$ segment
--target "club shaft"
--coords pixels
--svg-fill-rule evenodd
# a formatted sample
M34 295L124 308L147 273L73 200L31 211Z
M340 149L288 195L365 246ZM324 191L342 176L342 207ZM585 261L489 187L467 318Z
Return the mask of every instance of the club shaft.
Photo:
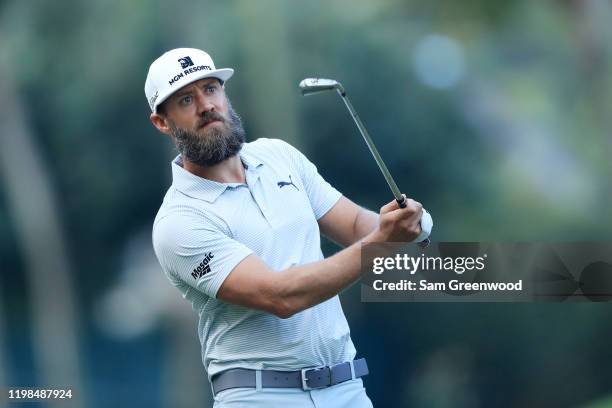
M338 93L341 97L350 113L362 136L383 175L393 194L398 203L402 203L404 199L401 192L398 187L380 155L375 145L362 122L351 103L345 92L338 89Z
M344 102L359 130L364 140L376 162L400 207L402 208L406 207L405 199L387 168L374 143L368 133L364 125L355 110L345 92L344 89L337 89L338 93ZM429 238L424 239L426 240L417 243L417 245L424 248L430 244Z

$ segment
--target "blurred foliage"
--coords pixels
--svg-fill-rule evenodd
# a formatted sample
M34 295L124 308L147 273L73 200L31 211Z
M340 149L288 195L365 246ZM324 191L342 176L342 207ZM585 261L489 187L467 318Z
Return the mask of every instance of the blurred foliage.
M148 230L170 181L170 161L175 153L170 140L158 134L149 121L143 86L149 63L166 49L189 45L209 51L218 67L233 66L237 71L226 87L235 109L243 116L250 141L265 136L284 139L300 147L332 184L356 202L375 210L392 198L342 102L333 94L301 98L296 86L304 76L334 77L342 82L402 190L426 205L435 218L434 240L553 241L608 240L611 234L612 80L612 6L604 0L419 2L414 0L285 2L278 0L210 2L189 0L184 2L35 0L0 2L0 56L10 62L11 74L1 80L14 82L34 138L41 151L60 204L59 216L67 238L78 297L87 319L94 303L118 278L124 250L131 237ZM610 394L609 311L598 305L496 305L360 304L356 287L347 291L343 300L359 352L372 360L373 374L366 384L378 406L538 406L547 407L573 406ZM4 308L9 326L22 327L8 336L28 335L28 296L23 276L24 266L4 190L0 195L0 252ZM432 38L450 49L447 53L425 47ZM454 68L454 82L432 87ZM85 342L100 334L91 329ZM326 242L325 253L336 250Z

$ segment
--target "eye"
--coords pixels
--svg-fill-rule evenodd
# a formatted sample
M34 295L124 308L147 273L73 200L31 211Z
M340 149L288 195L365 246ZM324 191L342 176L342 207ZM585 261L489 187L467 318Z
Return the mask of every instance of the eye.
M179 104L183 106L187 106L187 105L191 104L191 103L193 99L191 95L186 95L179 100Z
M211 94L215 93L217 87L214 85L210 85L206 87L206 91Z

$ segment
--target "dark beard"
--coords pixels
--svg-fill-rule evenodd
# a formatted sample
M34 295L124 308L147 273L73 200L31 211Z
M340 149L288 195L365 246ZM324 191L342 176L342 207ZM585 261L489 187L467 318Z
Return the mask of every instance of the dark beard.
M217 112L211 111L205 113L198 124L198 127L211 121L218 120L222 122L221 127L217 124L210 128L192 131L176 127L174 123L170 123L172 134L175 140L176 147L184 159L201 166L213 166L237 154L245 141L245 133L240 116L234 110L228 101L229 120Z

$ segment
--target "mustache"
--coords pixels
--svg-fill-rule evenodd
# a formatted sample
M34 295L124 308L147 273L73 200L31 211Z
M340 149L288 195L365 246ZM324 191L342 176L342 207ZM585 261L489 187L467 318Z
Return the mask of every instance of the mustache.
M220 121L224 123L226 122L226 119L221 114L214 111L206 111L198 122L197 124L197 128L200 128L207 125L209 123L215 121Z

